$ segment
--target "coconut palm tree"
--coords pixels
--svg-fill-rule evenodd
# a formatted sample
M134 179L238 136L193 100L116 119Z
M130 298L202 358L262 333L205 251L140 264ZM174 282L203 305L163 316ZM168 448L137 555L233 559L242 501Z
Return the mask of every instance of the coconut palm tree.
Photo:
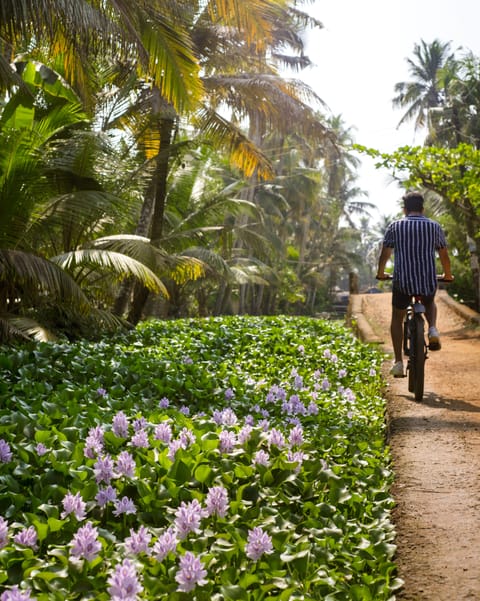
M446 92L442 77L443 70L454 61L454 54L451 50L451 42L444 43L436 39L430 45L423 40L418 44L414 44L413 58L407 58L409 72L412 78L410 81L396 83L394 89L396 95L393 99L393 107L407 109L400 120L398 125L414 120L416 129L420 129L428 125L429 111L434 108L443 106L446 98Z

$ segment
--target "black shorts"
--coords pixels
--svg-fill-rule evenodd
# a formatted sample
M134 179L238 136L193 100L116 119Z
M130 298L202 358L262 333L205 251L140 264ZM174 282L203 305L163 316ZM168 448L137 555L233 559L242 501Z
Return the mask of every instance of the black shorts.
M396 308L402 310L406 309L410 303L412 295L404 293L394 287L392 291L392 305ZM427 306L433 302L435 295L425 296L427 295L422 295L422 300L424 305Z

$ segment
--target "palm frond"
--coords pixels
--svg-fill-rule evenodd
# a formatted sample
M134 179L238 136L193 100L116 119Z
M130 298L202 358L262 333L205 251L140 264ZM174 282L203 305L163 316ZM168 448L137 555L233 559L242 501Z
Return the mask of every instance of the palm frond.
M7 341L17 338L21 338L26 340L33 339L39 342L48 342L57 340L57 336L52 332L34 320L28 317L9 314L0 314L0 341Z
M70 275L65 272L59 265L54 262L32 254L16 250L0 249L0 281L11 287L22 290L24 295L31 297L44 293L49 294L64 302L72 304L82 311L88 311L89 303L85 295Z
M146 266L135 259L121 253L106 250L88 249L83 249L62 254L51 258L51 261L55 263L73 275L74 277L82 272L82 268L87 267L94 271L99 268L107 270L110 273L115 273L120 280L130 277L138 279L146 288L155 293L159 293L168 298L168 293L166 287L153 271Z
M182 252L182 256L197 260L201 262L201 264L208 266L209 269L215 273L227 278L231 275L229 265L222 256L216 252L205 247L195 246L186 249Z
M241 129L215 111L205 106L197 115L197 125L213 144L221 148L225 148L229 151L232 164L239 168L249 178L256 170L260 178L269 179L273 176L273 169L270 161L264 153L245 135Z

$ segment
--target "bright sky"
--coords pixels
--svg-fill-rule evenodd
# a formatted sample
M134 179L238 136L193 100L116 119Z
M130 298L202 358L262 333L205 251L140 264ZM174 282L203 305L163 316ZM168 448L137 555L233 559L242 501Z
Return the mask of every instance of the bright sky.
M351 128L357 143L389 152L402 145L422 145L424 136L414 132L413 125L406 124L397 129L397 125L405 111L391 107L395 83L410 80L406 58L412 58L414 45L422 40L429 44L435 39L450 43L453 51L460 47L480 56L480 2L476 0L404 0L397 2L386 0L315 0L314 5L304 4L302 9L323 22L324 28L308 35L306 53L316 66L303 71L302 78L328 105L333 115L341 115L346 126ZM358 186L369 194L369 200L377 206L380 215L394 215L399 209L397 202L403 191L389 180L388 171L374 169L372 160L362 156L362 167L359 174ZM462 55L462 50L455 54Z

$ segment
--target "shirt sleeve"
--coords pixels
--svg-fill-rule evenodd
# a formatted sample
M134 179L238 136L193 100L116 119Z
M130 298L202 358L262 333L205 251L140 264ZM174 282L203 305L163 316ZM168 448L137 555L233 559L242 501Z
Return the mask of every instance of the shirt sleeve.
M383 246L390 248L394 248L395 244L394 228L394 224L392 222L387 228L385 232L383 243Z
M435 247L438 251L438 249L446 248L447 246L446 238L443 230L440 225L437 224L437 233L435 243L436 241Z

